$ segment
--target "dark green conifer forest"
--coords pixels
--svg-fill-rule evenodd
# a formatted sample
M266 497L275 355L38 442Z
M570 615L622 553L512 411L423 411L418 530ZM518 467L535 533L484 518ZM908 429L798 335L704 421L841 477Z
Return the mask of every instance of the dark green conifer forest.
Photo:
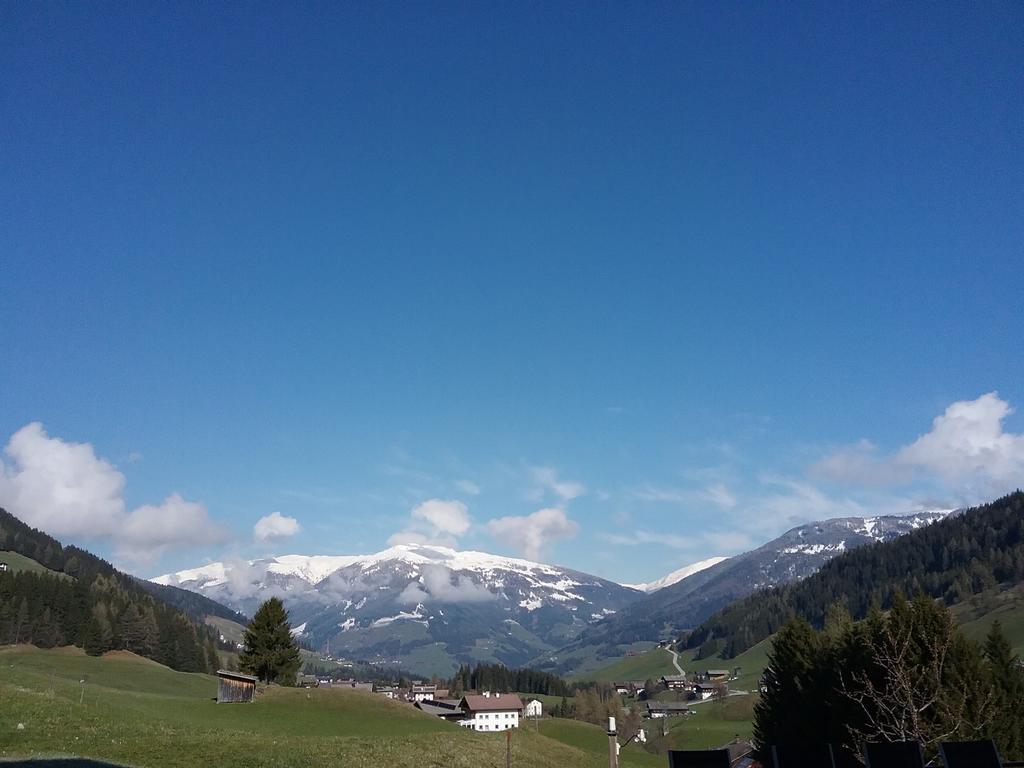
M712 647L731 658L778 631L794 616L805 617L814 627L823 627L829 607L838 602L854 618L864 618L873 604L888 609L897 594L923 593L951 604L1002 584L1015 584L1024 581L1024 492L1019 491L991 503L956 514L891 541L861 547L832 559L817 572L803 581L759 592L735 602L715 614L683 639L687 648Z
M982 648L959 632L947 607L920 592L912 602L895 593L888 614L873 608L866 619L855 624L842 609L831 610L823 630L815 630L805 619L791 619L775 637L755 716L755 743L764 756L772 745L798 745L827 742L840 747L843 766L854 766L864 742L916 741L922 745L927 759L936 757L939 742L994 739L1004 760L1024 759L1024 670L996 622Z
M218 668L217 635L212 629L196 623L172 606L154 597L132 577L117 570L107 562L75 546L64 547L55 539L26 525L0 508L0 550L12 551L30 558L57 573L10 572L0 573L0 644L29 643L43 648L72 645L81 647L90 655L99 655L110 650L128 650L181 671L213 672Z

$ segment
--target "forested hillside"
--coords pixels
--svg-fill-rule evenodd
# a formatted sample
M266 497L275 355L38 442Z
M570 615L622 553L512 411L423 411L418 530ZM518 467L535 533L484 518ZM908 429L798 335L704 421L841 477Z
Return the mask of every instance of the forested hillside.
M947 518L892 541L863 547L834 558L806 580L779 588L765 590L735 602L708 619L684 640L688 648L702 647L702 656L718 651L725 657L735 656L780 629L792 616L801 616L820 628L832 603L842 604L854 618L864 618L872 605L888 608L896 592L913 595L919 592L954 603L1001 584L1024 581L1024 492L1018 491L996 501Z
M74 546L63 547L57 540L27 525L0 508L0 550L9 550L33 559L45 567L72 578L63 578L55 574L26 571L0 573L0 644L30 643L42 647L74 645L84 648L88 654L98 655L108 650L125 649L183 671L214 671L218 665L216 633L207 627L199 626L177 609L147 592L134 578L117 570L108 562Z
M216 616L245 625L249 620L246 616L196 592L169 585L163 585L142 579L136 579L137 583L148 592L184 613L198 623L202 623L207 616Z

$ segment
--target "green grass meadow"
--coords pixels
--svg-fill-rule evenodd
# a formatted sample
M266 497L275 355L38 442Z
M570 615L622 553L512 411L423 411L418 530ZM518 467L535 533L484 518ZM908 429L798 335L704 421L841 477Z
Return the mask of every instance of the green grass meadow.
M0 647L0 761L28 757L77 756L142 768L191 768L198 765L241 766L260 768L381 768L504 768L506 743L504 735L471 732L380 696L353 690L265 688L253 704L216 704L216 679L208 675L176 672L128 653L118 651L95 659L74 648L42 650L26 646ZM571 721L543 720L539 734L527 726L512 733L512 765L521 768L597 768L607 765L607 741L601 728ZM665 761L631 746L623 751L623 768L663 765Z
M10 568L12 572L28 571L38 573L45 573L57 576L66 579L72 578L67 575L47 568L38 562L23 555L10 551L0 551L0 563L6 563Z

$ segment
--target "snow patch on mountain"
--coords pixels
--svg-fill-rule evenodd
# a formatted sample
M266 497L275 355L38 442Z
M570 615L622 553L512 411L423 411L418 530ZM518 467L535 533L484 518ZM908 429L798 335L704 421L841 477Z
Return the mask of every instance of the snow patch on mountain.
M721 556L717 556L690 564L674 571L661 578L649 583L635 584L622 584L624 586L647 593L651 593L676 583L690 576L724 561L729 558Z

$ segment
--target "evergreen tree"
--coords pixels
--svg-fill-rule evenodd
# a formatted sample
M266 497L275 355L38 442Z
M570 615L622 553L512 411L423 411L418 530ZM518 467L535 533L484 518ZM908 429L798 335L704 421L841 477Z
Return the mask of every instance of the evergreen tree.
M1003 633L1001 623L996 620L987 636L984 648L985 657L988 665L995 705L996 714L990 725L990 734L999 744L1002 758L1009 760L1021 760L1024 756L1024 721L1020 713L1024 712L1024 669Z
M286 611L281 600L275 597L266 601L260 606L246 630L244 637L244 648L239 658L239 669L255 675L265 682L275 682L286 685L293 685L301 662L298 648L292 635Z

